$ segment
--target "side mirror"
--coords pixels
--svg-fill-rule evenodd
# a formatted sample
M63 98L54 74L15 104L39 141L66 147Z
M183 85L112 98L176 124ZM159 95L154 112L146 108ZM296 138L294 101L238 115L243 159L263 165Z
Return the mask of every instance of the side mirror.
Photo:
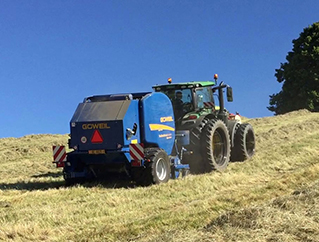
M233 96L232 87L227 87L226 92L227 90L227 100L228 102L232 102L233 100Z

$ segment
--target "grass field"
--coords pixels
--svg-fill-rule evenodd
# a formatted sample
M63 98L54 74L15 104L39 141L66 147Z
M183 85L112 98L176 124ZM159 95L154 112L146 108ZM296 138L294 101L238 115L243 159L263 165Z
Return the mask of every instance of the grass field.
M147 187L135 187L127 180L83 184L73 187L64 187L61 171L52 164L52 144L67 144L68 135L31 135L19 138L5 138L0 140L0 241L173 241L177 242L192 241L319 241L319 114L302 110L284 115L248 120L253 126L256 134L256 154L250 161L231 163L224 173L215 172L203 175L191 175L183 179L170 181L166 184Z

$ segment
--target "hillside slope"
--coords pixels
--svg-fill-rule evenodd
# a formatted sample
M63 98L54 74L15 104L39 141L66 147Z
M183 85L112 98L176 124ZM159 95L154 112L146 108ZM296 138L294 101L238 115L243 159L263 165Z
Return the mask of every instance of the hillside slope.
M67 144L68 135L31 135L20 138L0 138L0 240L7 241L319 241L319 113L313 113L303 110L279 116L248 120L254 127L257 143L256 154L251 160L241 163L231 163L225 172L221 173L216 172L204 175L189 176L185 179L176 180L157 186L133 188L129 182L118 181L100 184L94 183L73 187L64 187L61 172L51 162L51 148L53 144Z

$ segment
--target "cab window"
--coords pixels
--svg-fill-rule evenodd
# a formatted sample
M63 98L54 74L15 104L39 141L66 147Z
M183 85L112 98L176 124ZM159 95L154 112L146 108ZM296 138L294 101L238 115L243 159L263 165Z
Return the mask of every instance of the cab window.
M215 107L214 98L213 100L212 90L209 88L197 88L196 90L196 94L195 94L197 101L197 107L198 109L209 108L214 109Z
M164 93L169 97L173 104L176 100L180 100L184 103L193 103L191 91L190 89L177 89L173 90L165 90Z
M173 90L167 90L163 92L170 98L170 99L172 103L176 120L180 119L181 118L187 113L194 110L193 100L192 96L192 92L191 89L175 89Z

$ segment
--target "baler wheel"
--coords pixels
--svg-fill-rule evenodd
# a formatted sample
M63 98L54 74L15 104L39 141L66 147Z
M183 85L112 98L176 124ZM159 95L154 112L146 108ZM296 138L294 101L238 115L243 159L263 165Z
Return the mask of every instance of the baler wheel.
M139 177L136 177L135 181L140 185L144 185L147 186L152 184L156 184L165 183L170 179L171 170L170 166L170 162L169 158L167 154L164 150L160 149L151 149L150 152L146 151L146 159L148 159L151 161L145 163L145 168L141 168L139 173Z
M151 162L150 163L150 170L153 184L165 183L169 180L171 171L170 170L170 163L169 158L165 151L160 149L155 152L150 158Z
M209 172L215 170L221 171L225 170L229 162L230 158L230 139L228 130L225 124L222 120L214 119L208 122L204 128L202 132L202 149L203 159L206 163L206 168L205 172Z

